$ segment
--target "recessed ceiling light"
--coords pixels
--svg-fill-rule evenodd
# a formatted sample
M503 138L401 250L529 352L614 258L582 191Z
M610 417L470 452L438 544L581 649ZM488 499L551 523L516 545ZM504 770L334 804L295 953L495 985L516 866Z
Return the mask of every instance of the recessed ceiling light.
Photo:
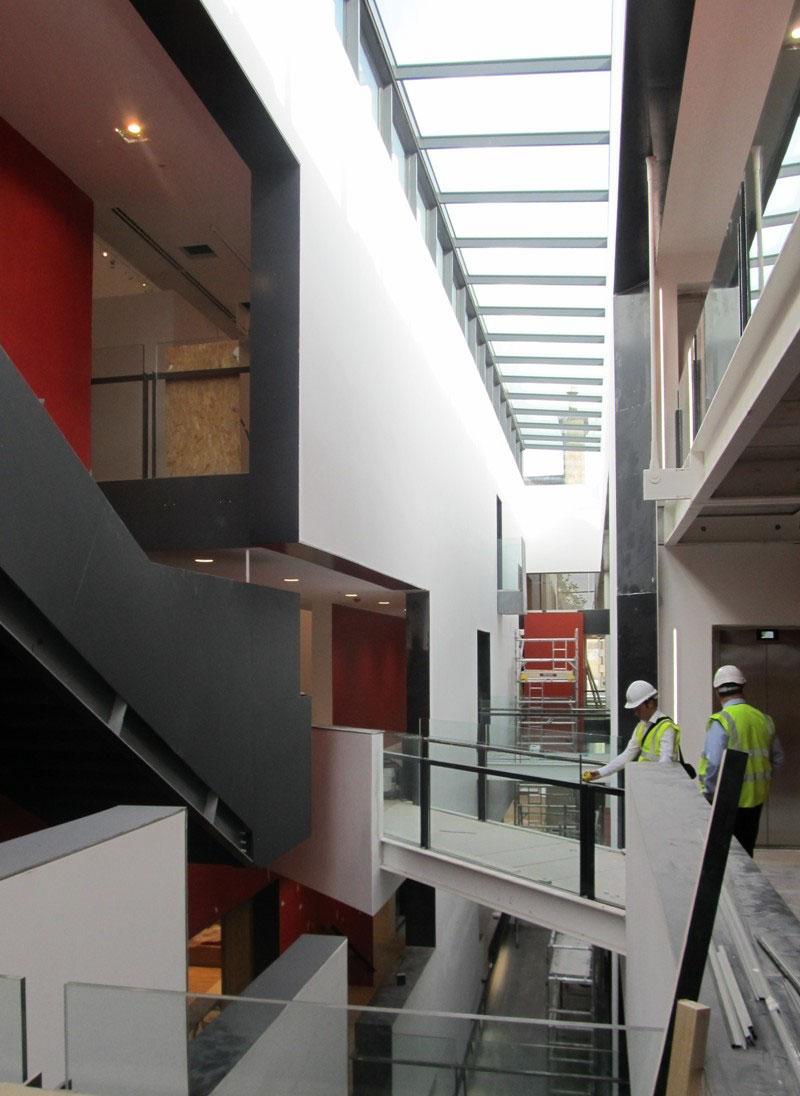
M115 127L115 132L127 143L142 143L147 141L148 139L142 124L136 120L132 120L119 127Z
M107 258L108 258L109 253L107 250L103 250L102 253L102 257Z
M359 599L360 595L356 593L346 593L344 596L349 599Z
M790 38L796 41L800 41L800 25L796 25L790 32Z
M383 606L389 606L391 602L387 601L380 601L379 600L378 605Z
M196 557L194 560L195 563L204 564L210 564L216 561L212 558L204 558Z
M300 579L295 577L291 577L289 578L285 578L282 580L286 583L299 583Z

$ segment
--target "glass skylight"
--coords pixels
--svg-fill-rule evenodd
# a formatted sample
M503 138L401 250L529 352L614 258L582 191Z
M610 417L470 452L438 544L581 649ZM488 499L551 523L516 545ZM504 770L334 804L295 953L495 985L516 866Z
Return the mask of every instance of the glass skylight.
M503 378L506 395L520 425L528 413L551 427L574 408L597 428L600 423L606 328L610 99L611 0L573 0L566 9L535 0L375 0L392 55L388 58L423 156L420 170L428 174L444 214L443 233L450 233L470 299L478 310L478 338ZM554 446L564 443L558 429L551 431ZM601 284L574 284L585 278Z
M545 57L571 57L609 55L611 48L611 0L572 0L567 11L559 11L550 0L494 0L490 5L483 0L385 0L378 0L378 7L398 64L410 64Z
M584 73L558 73L407 80L405 89L422 135L507 133L549 133L608 130L610 75L607 71Z
M584 146L507 147L431 150L428 155L440 190L445 192L484 191L526 191L537 190L606 189L608 185L608 146Z
M605 275L607 258L605 249L502 247L464 248L460 250L468 273L472 275L502 275L511 274L527 276L583 276L600 277Z
M591 286L563 286L507 284L503 285L473 285L473 294L479 307L532 308L590 308L594 309L603 308L606 303L606 292L603 287Z
M485 315L484 322L489 339L496 334L540 335L585 336L604 337L606 320L602 317L577 317L567 316L561 317L514 315ZM596 345L599 353L603 351L602 343Z
M456 237L501 237L522 236L545 237L607 237L608 207L605 202L576 203L468 203L450 204L445 207Z

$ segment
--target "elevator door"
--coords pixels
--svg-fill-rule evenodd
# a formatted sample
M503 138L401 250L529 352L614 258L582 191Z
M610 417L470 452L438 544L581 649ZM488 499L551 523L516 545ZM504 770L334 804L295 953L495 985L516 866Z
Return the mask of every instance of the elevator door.
M800 729L796 715L800 709L800 629L777 629L778 640L758 640L758 628L714 628L714 666L733 663L741 668L746 678L745 696L749 702L772 716L785 754L785 763L775 772L770 799L763 812L758 846L800 846Z

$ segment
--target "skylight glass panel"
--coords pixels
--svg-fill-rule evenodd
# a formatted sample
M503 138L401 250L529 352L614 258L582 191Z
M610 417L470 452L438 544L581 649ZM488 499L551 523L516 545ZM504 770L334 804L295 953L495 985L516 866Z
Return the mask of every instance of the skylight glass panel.
M603 286L572 286L518 285L508 284L506 285L473 285L472 292L479 307L590 308L604 308L606 304L607 292Z
M565 399L575 399L573 393L577 392L579 396L586 396L599 397L602 391L600 388L592 389L567 384L528 384L513 383L506 385L508 397L513 402L524 397L535 397L542 394L551 395L564 395Z
M488 247L484 248L462 248L460 252L469 275L602 276L606 273L607 260L606 249L567 248Z
M496 334L545 335L556 335L568 337L572 335L595 336L602 337L605 332L606 320L602 317L574 317L568 316L560 317L513 315L485 315L483 321L489 338ZM603 343L594 344L598 353L602 353Z
M610 93L610 74L606 72L591 72L445 78L405 81L404 86L422 135L505 133L544 133L586 131L607 131L609 127Z
M608 55L611 49L611 0L571 0L568 16L550 0L495 0L490 5L483 0L439 0L434 4L427 0L377 0L377 6L398 64L551 57L566 57Z
M791 230L792 224L786 225L767 227L762 230L762 246L764 255L775 255L780 253ZM751 247L751 255L757 255L757 239Z
M800 119L798 119L782 162L784 164L795 164L800 163Z
M608 146L518 146L492 148L431 150L428 154L440 191L522 191L539 190L606 189L608 184Z
M776 182L771 193L764 214L771 215L794 212L800 209L800 176L791 176L784 178L779 178Z
M594 360L603 358L603 347L591 344L580 343L576 344L555 344L531 342L515 341L509 342L493 343L492 348L495 354L500 357L530 356L556 362L564 358L585 358Z
M460 237L607 237L608 207L605 202L557 203L513 203L464 203L450 204L445 207L455 234Z

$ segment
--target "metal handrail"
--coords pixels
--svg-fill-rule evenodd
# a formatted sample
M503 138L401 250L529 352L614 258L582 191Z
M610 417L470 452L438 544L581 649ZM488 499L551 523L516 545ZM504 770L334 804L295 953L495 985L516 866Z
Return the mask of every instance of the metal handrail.
M395 757L403 761L417 762L420 767L419 803L420 809L420 847L426 849L431 848L431 807L430 774L432 767L476 774L479 780L491 777L513 780L519 783L533 783L578 790L579 821L579 893L583 897L595 900L595 853L596 843L594 827L596 795L624 796L624 789L580 781L570 781L552 777L523 777L519 774L479 765L469 765L432 759L426 754L430 740L422 737L420 741L421 754L403 754L385 750L384 756ZM472 746L482 751L488 748L478 743ZM485 814L482 818L479 811L478 821L486 821ZM579 765L583 761L579 755Z

